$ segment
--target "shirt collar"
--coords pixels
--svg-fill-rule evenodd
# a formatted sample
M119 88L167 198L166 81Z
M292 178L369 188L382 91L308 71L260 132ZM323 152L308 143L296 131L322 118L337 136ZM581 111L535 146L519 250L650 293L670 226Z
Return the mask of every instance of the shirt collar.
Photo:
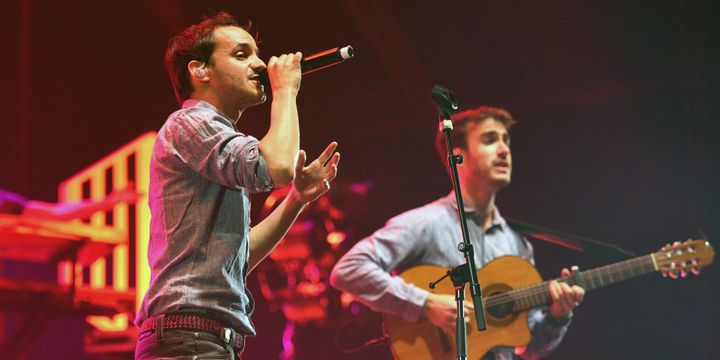
M506 221L501 215L498 210L497 206L493 206L493 219L491 225L488 229L498 226L503 227L507 225ZM443 198L443 201L447 203L456 211L458 210L457 202L455 199L455 195L454 191L450 191L448 195ZM471 207L464 203L464 207L466 214L470 214L472 216L477 216L477 210Z

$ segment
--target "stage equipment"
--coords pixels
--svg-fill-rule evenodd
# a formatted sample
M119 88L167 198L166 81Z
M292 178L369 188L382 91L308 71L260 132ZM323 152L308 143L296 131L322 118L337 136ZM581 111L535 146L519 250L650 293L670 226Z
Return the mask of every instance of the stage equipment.
M66 203L88 200L101 200L113 192L125 189L133 189L141 195L134 203L120 202L110 208L97 212L86 219L60 221L37 218L27 215L0 214L0 259L57 266L57 283L32 281L17 279L0 279L0 307L23 313L27 319L16 333L8 338L0 352L10 358L24 358L29 347L35 339L42 339L41 332L54 318L70 314L83 317L93 327L84 336L85 351L91 354L116 355L124 358L133 353L137 330L131 323L149 283L149 268L146 255L148 242L150 213L147 204L150 153L156 136L154 132L148 132L61 183L58 189L59 202Z

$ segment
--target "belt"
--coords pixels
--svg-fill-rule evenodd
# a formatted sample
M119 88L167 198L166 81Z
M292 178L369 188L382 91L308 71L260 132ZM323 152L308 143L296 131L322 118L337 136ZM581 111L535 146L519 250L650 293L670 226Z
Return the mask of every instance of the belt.
M147 319L142 323L141 332L151 330L155 332L159 326L158 320L162 319L162 329L167 330L191 330L203 332L218 336L222 342L231 346L239 353L243 350L245 344L245 340L243 335L237 333L234 329L224 326L221 322L214 319L196 315L180 314L168 314L161 316L154 316Z

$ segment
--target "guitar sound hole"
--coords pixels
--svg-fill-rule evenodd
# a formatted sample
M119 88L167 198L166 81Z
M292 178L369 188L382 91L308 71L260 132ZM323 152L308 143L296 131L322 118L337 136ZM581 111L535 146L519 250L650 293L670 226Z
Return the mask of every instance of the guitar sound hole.
M507 322L511 322L515 319L516 315L513 311L513 302L510 296L505 292L512 290L512 288L504 284L493 284L488 286L483 290L485 294L486 298L485 302L486 306L486 310L490 317L492 322L500 324L504 324Z
M511 313L512 307L512 303L503 303L501 304L487 307L487 309L488 313L494 317L498 318L502 318L506 316Z

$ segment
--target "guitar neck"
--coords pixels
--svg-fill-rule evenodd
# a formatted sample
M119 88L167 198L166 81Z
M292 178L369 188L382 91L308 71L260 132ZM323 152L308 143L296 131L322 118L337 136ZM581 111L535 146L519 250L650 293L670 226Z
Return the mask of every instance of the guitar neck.
M617 283L650 273L658 270L653 253L643 256L582 272L576 272L569 277L555 280L573 285L579 285L587 291ZM505 293L494 295L488 298L487 307L498 306L504 307L511 304L514 312L523 311L541 305L548 305L551 301L548 288L549 280L542 283L515 289Z

